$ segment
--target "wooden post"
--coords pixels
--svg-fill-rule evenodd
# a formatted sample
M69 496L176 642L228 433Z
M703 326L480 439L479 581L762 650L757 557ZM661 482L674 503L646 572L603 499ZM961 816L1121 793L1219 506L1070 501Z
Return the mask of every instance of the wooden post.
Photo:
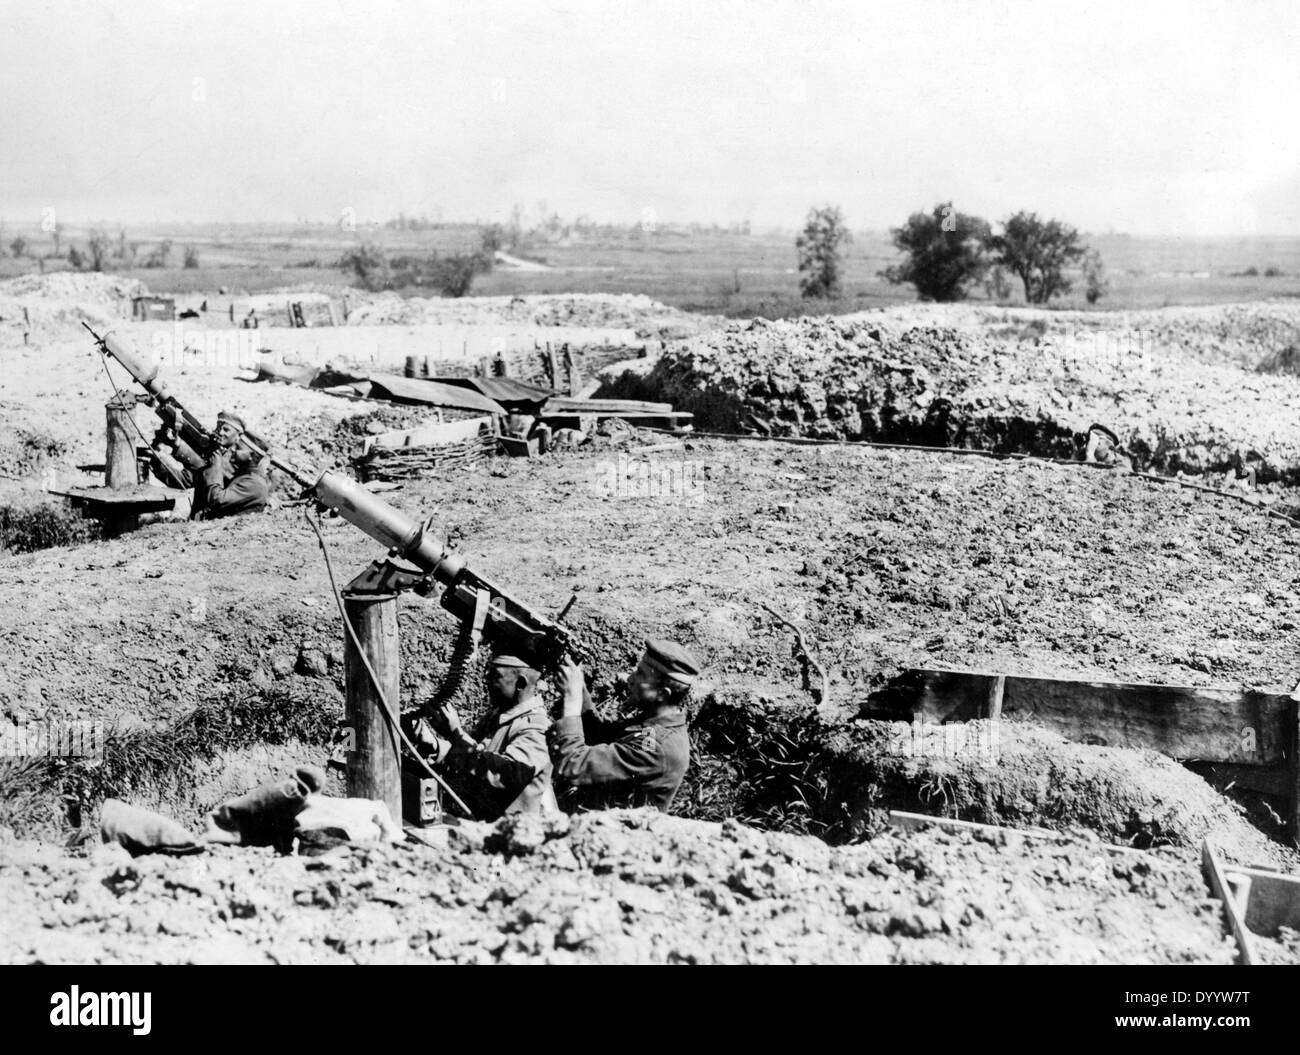
M105 485L114 490L134 487L140 483L139 468L136 450L136 431L133 417L136 398L132 393L120 392L105 405L107 424L106 434ZM121 511L113 510L104 521L105 533L111 538L139 528L139 513L125 509Z
M353 750L348 757L347 784L348 796L383 801L399 824L402 816L399 740L396 731L391 728L375 686L352 641L345 629L346 721L354 736ZM400 679L400 659L396 593L377 594L344 592L345 613L394 713L394 720L398 718Z
M1289 758L1290 768L1289 779L1291 796L1289 818L1289 833L1292 843L1296 848L1300 848L1300 685L1292 694L1294 706L1292 715Z
M995 675L989 683L986 717L990 720L999 721L1001 716L1006 679L1004 675Z
M564 346L564 352L568 381L568 392L571 397L577 397L582 387L582 377L578 359L578 354L568 342Z

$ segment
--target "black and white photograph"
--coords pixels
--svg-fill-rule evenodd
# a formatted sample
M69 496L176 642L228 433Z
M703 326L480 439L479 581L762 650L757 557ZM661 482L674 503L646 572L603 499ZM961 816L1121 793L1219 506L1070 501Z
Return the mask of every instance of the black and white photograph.
M87 968L46 986L38 1021L81 1037L164 1034L165 993L106 970L125 965L1300 965L1300 7L1289 1L761 0L374 0L0 0L0 964ZM1166 970L1105 997L1108 1034L1198 1031L1226 1043L1264 1021L1247 982Z

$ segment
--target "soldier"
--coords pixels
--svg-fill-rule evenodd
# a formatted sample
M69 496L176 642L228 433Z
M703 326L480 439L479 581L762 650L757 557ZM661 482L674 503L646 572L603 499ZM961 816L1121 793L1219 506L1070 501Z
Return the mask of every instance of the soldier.
M527 813L542 815L559 813L551 783L552 768L545 737L548 720L542 699L534 695L540 673L512 654L493 657L486 682L492 709L473 736L464 731L454 707L446 703L429 716L429 722L439 735L431 736L417 724L416 737L423 747L431 748L432 761L470 778L464 794L475 807L476 819L494 820L505 814Z
M244 421L233 413L224 411L219 414L214 432L215 444L205 459L167 429L160 430L154 444L155 474L165 481L180 487L194 486L193 504L190 515L192 519L212 519L265 509L269 495L269 485L261 466L262 456L240 441L246 431Z
M699 665L685 648L668 640L650 640L635 670L628 679L626 702L635 713L623 721L605 722L595 715L580 666L569 662L561 668L562 714L547 733L556 775L577 791L584 805L652 806L667 812L689 764L689 743L685 710L686 699L700 672Z

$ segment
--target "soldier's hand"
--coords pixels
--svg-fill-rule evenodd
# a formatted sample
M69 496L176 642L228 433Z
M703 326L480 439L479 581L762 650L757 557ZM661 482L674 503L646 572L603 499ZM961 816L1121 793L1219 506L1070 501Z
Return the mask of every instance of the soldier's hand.
M462 729L459 717L454 707L449 703L443 703L434 713L439 730L444 736L455 737L461 735Z
M576 716L582 712L586 692L585 679L581 666L570 658L566 658L559 666L558 681L562 696L562 715L567 716Z

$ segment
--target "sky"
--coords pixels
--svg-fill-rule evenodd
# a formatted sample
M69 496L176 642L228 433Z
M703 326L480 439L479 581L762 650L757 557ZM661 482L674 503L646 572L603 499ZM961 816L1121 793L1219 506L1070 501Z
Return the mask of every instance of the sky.
M515 205L531 220L545 210L607 222L740 222L794 229L813 204L836 203L854 229L884 229L942 201L995 221L1023 207L1090 231L1158 235L1300 235L1300 5L1291 0L1095 2L933 0L893 3L764 0L455 2L436 0L101 0L95 3L0 0L0 221L33 222L49 207L67 222L385 220L401 212L446 220L506 220Z

